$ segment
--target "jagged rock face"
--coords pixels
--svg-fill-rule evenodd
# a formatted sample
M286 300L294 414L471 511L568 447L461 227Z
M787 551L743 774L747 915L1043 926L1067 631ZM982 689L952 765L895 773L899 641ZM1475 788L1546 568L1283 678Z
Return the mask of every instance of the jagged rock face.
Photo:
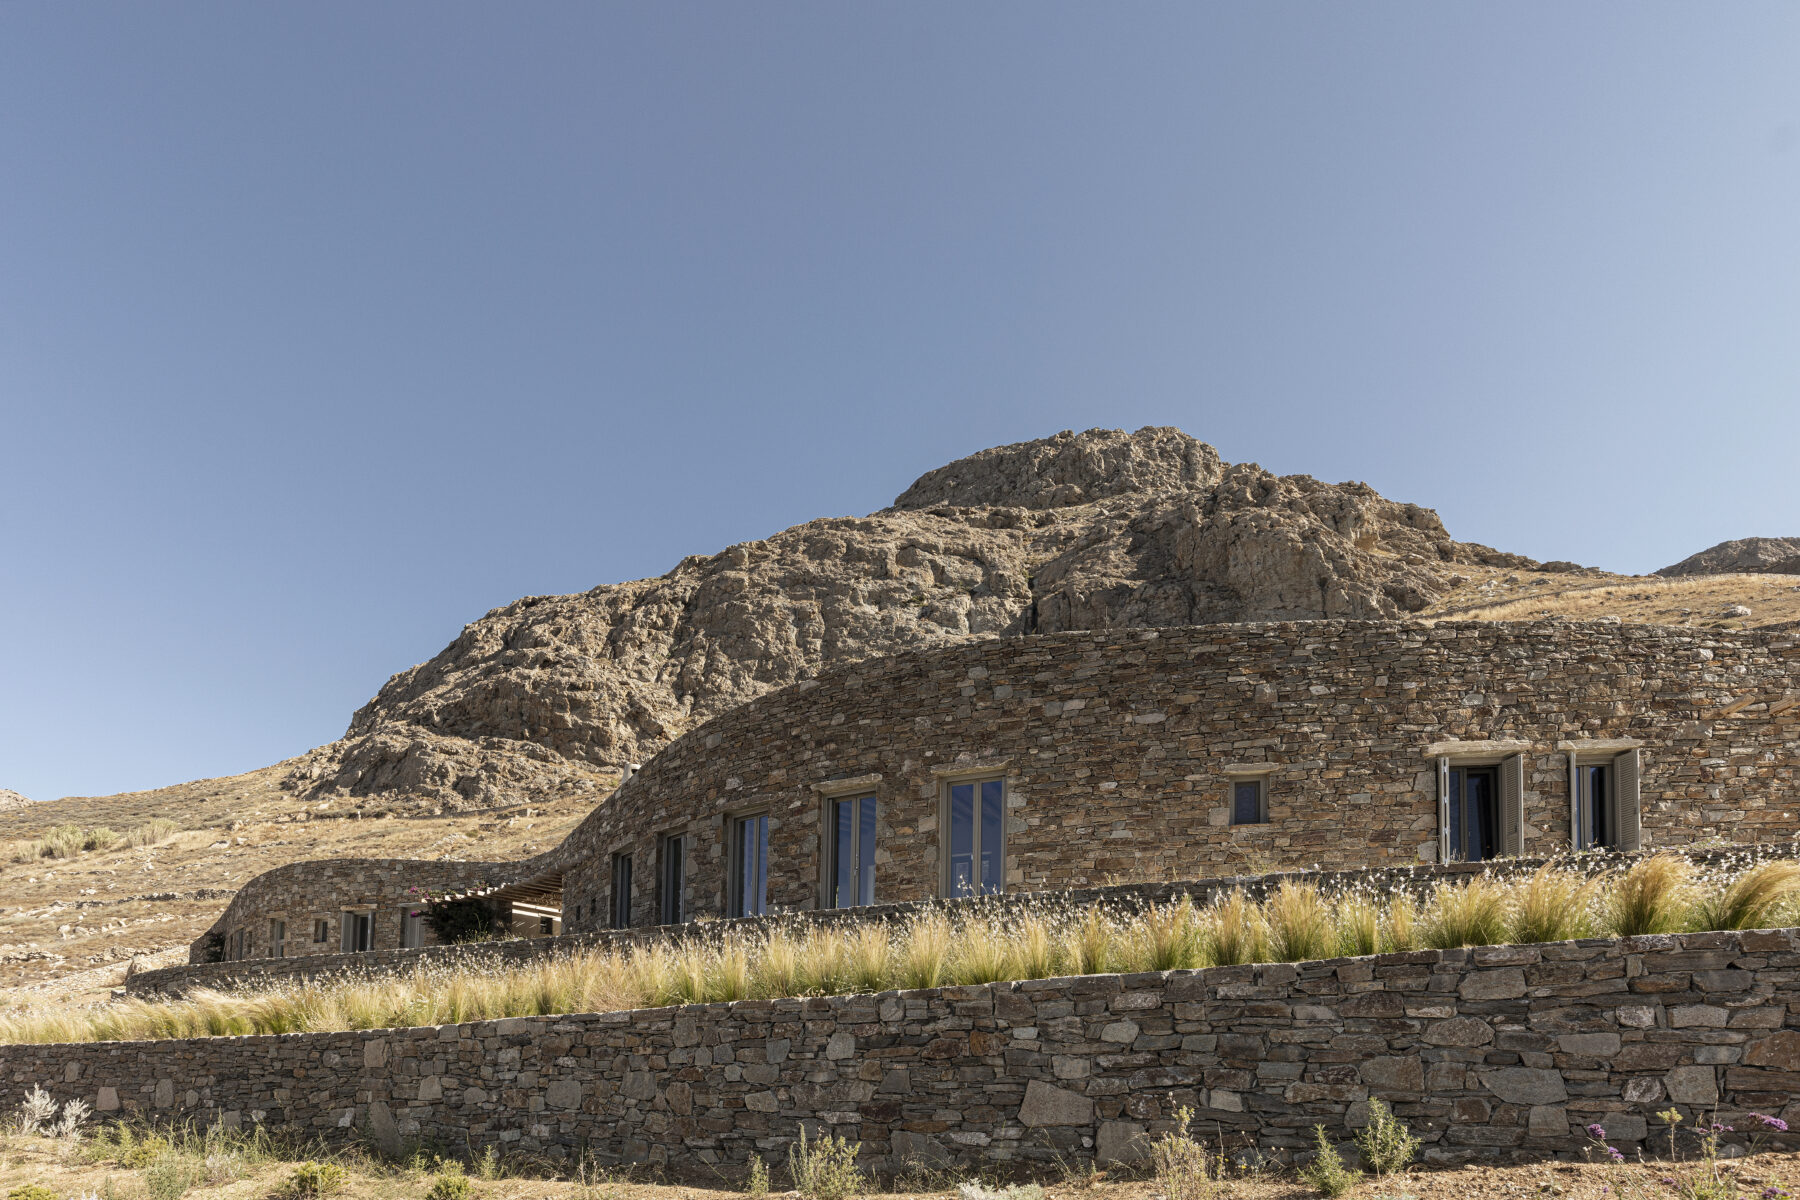
M1723 542L1677 563L1659 570L1658 575L1672 577L1679 576L1742 573L1800 574L1800 538L1770 538L1754 537Z
M0 788L0 811L5 811L28 807L33 803L30 799L19 793L6 789Z
M1432 601L1448 564L1530 565L1530 560L1451 540L1431 510L1385 500L1363 484L1328 485L1305 476L1277 477L1253 465L1225 466L1213 449L1172 428L1072 434L985 451L922 476L891 508L867 517L816 520L711 556L687 558L661 578L598 587L581 595L525 598L475 621L435 659L395 676L354 718L345 739L306 757L288 783L309 793L348 792L458 808L509 802L588 779L592 772L643 760L695 724L824 667L934 643L1036 632L1285 619L1398 617Z

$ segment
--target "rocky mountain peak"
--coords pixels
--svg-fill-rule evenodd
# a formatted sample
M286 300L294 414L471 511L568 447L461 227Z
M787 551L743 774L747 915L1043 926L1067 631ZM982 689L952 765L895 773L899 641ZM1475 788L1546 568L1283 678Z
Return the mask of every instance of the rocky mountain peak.
M1225 465L1212 448L1174 428L1090 430L988 449L922 475L890 508L866 517L818 519L714 554L689 556L658 578L600 586L578 595L527 598L488 613L431 660L396 675L354 717L345 738L296 761L285 785L311 797L368 796L426 807L471 808L518 802L560 787L593 785L593 774L646 759L675 737L730 708L832 666L947 642L1077 630L1143 628L1255 620L1398 617L1424 609L1452 583L1454 563L1527 566L1531 560L1452 540L1432 510L1386 500L1366 485L1275 475L1253 464Z
M29 807L33 803L28 797L11 790L0 788L0 812Z
M1742 573L1800 574L1800 537L1788 538L1753 537L1725 541L1655 572L1664 577Z
M923 474L887 511L923 510L939 507L1012 507L1038 510L1076 506L1119 495L1156 493L1210 487L1219 481L1225 467L1214 448L1173 427L1146 427L1130 434L1122 430L1091 429L1078 434L1067 430L1050 437L987 449Z

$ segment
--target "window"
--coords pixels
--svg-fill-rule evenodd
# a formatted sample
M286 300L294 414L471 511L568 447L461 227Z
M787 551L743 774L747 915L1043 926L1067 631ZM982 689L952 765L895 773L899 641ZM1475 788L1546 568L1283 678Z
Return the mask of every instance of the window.
M1609 765L1577 765L1574 772L1576 825L1573 840L1576 849L1588 849L1614 845L1609 817L1613 805L1612 771Z
M280 958L285 956L285 921L280 919L270 919L269 926L270 957Z
M1512 754L1493 764L1453 764L1448 756L1438 758L1440 826L1440 861L1476 862L1522 854L1524 837L1524 754Z
M1000 893L1004 887L1004 783L999 779L948 784L946 788L945 817L941 827L947 831L948 841L944 894L951 898Z
M1496 769L1492 767L1452 767L1449 772L1449 835L1452 860L1473 862L1490 860L1497 855L1496 820Z
M247 957L248 947L248 929L240 929L233 934L232 943L232 949L230 957L235 960L240 960Z
M360 952L372 949L372 911L343 910L341 924L342 931L341 948L344 952Z
M624 853L615 853L612 857L611 886L611 926L617 930L631 927L632 856Z
M877 797L870 795L828 800L827 907L839 908L874 904Z
M1250 825L1267 823L1267 780L1262 777L1236 779L1232 781L1232 800L1231 825Z
M418 948L424 945L423 927L424 923L424 912L422 908L410 905L400 909L400 947L405 948Z
M665 925L681 923L685 918L684 888L685 880L685 838L679 834L661 838L659 893L659 923Z
M330 939L330 920L321 918L313 921L312 941L316 944L327 944Z
M737 818L732 822L732 842L733 850L728 915L736 917L765 915L767 908L768 834L769 819L766 812Z

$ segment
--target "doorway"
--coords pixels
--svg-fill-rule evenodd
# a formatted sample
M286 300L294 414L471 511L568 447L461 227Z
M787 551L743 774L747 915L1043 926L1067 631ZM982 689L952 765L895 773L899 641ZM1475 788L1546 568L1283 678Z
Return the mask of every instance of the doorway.
M1471 862L1487 861L1498 854L1498 822L1497 818L1498 768L1490 766L1476 767L1453 767L1448 770L1448 802L1450 859Z

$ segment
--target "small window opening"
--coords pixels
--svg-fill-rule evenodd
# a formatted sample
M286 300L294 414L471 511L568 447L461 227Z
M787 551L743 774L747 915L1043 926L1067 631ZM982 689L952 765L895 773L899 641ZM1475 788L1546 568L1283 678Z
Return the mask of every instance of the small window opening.
M269 925L270 957L281 958L285 956L285 921L280 919L271 919Z
M659 882L659 923L667 925L682 923L685 919L685 838L680 835L669 835L661 839L661 876Z
M1234 780L1232 787L1232 825L1248 825L1268 823L1266 779L1260 778Z
M1000 893L1004 890L1004 782L998 778L984 781L952 784L947 787L945 826L948 832L949 849L944 894L951 898Z

